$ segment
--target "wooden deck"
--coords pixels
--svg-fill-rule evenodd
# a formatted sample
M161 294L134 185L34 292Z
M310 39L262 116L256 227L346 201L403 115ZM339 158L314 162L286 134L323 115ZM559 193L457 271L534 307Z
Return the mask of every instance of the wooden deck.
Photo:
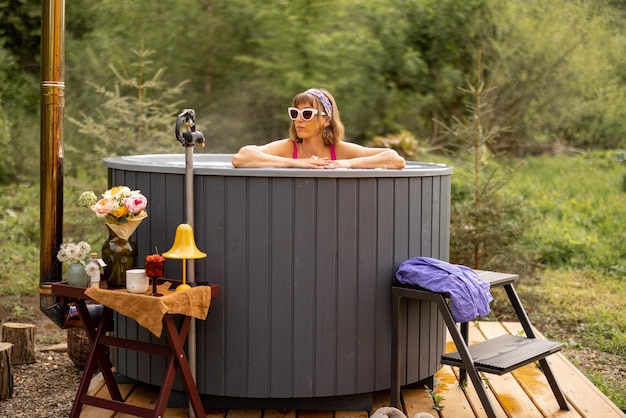
M485 375L491 393L497 400L494 404L500 417L574 417L597 418L626 417L624 413L619 409L561 354L557 353L547 358L560 385L570 405L570 411L561 411L544 376L536 364L530 364L503 376ZM419 412L428 412L437 418L485 417L484 411L470 382L464 392L458 384L458 370L445 365L435 376L435 393L444 398L438 403L444 407L439 413L433 409L433 402L423 388L404 388L402 392L404 413L410 418ZM207 410L207 417L214 418L366 418L377 408L390 405L389 391L375 393L373 411L286 411L241 409L219 410ZM501 335L506 332L517 336L523 332L519 322L480 322L470 325L470 344ZM142 384L122 384L121 391L129 403L150 407L154 403L158 389ZM126 414L119 414L88 406L83 409L80 417L131 417ZM95 379L89 393L108 398L108 392L101 379ZM187 417L187 409L168 408L164 417ZM454 344L449 340L447 350L454 351Z

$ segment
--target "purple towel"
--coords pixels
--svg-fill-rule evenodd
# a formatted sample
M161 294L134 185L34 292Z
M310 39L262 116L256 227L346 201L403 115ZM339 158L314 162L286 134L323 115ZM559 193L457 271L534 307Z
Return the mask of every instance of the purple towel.
M466 266L453 264L437 259L426 257L415 257L404 262L399 266L396 277L399 282L405 284L414 284L433 292L444 293L449 293L451 301L451 312L455 322L466 322L472 320L478 316L486 316L490 311L489 303L493 300L489 283L480 278L476 272Z

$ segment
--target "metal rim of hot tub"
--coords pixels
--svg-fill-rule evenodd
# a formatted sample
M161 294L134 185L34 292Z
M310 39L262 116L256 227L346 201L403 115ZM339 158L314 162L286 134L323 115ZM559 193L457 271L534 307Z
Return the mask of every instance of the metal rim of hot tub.
M366 394L390 388L391 283L397 266L404 260L419 255L447 259L449 251L450 182L452 168L441 164L409 162L404 170L234 169L230 163L231 154L194 154L195 235L198 247L209 255L195 264L196 280L220 284L223 296L214 302L206 322L197 322L197 383L200 393L211 398L258 401L254 405L271 407L272 401L303 400L317 401ZM155 248L169 248L177 225L184 220L184 153L105 158L110 185L123 184L142 191L149 199L149 216L135 232L141 259ZM425 380L440 368L439 358L445 349L445 327L433 305L411 303L404 307L405 364L402 385ZM148 383L160 381L158 360L116 352L116 368L121 374ZM117 318L115 332L141 339L151 339L127 319ZM169 263L166 270L168 277L178 277L180 266Z
M234 168L231 163L232 154L194 154L194 174L203 175L218 175L264 177L289 177L344 178L372 178L407 177L420 176L443 175L452 173L452 167L436 163L407 161L405 169L399 170L375 169L336 169L320 170L285 168ZM183 174L185 169L185 154L148 154L142 155L112 157L103 159L107 168L124 169L132 166L135 171L152 172L156 168L163 173L170 173Z

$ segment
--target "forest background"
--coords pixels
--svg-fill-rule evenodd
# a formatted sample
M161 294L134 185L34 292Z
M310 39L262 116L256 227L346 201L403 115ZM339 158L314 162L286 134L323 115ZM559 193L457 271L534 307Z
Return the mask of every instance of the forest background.
M243 145L287 137L289 124L285 110L295 94L310 87L326 87L337 99L349 141L394 147L408 159L443 162L454 166L451 260L476 267L515 270L528 278L520 290L541 332L570 344L618 358L626 375L626 320L624 316L626 285L626 244L624 228L626 176L626 0L266 0L180 0L172 2L101 0L66 1L64 168L65 187L64 240L86 240L96 247L104 238L104 231L74 203L81 190L106 190L106 171L101 158L115 155L184 152L172 133L176 115L184 108L196 109L198 129L204 132L208 146L199 152L232 153ZM0 246L0 263L14 267L0 273L0 294L16 295L15 310L20 313L19 294L37 291L39 238L39 137L41 1L29 0L0 0L0 228L5 238ZM619 407L626 408L626 383L582 368Z

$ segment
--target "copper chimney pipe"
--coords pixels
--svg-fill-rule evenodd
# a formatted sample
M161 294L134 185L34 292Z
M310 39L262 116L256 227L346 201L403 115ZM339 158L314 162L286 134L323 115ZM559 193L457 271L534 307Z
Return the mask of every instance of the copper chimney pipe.
M42 297L41 304L43 309L46 283L61 281L62 272L61 264L55 257L62 241L63 209L63 130L65 79L65 61L64 57L65 41L65 0L44 0L42 14L41 63L41 93L40 136L41 163L40 182L40 285Z

